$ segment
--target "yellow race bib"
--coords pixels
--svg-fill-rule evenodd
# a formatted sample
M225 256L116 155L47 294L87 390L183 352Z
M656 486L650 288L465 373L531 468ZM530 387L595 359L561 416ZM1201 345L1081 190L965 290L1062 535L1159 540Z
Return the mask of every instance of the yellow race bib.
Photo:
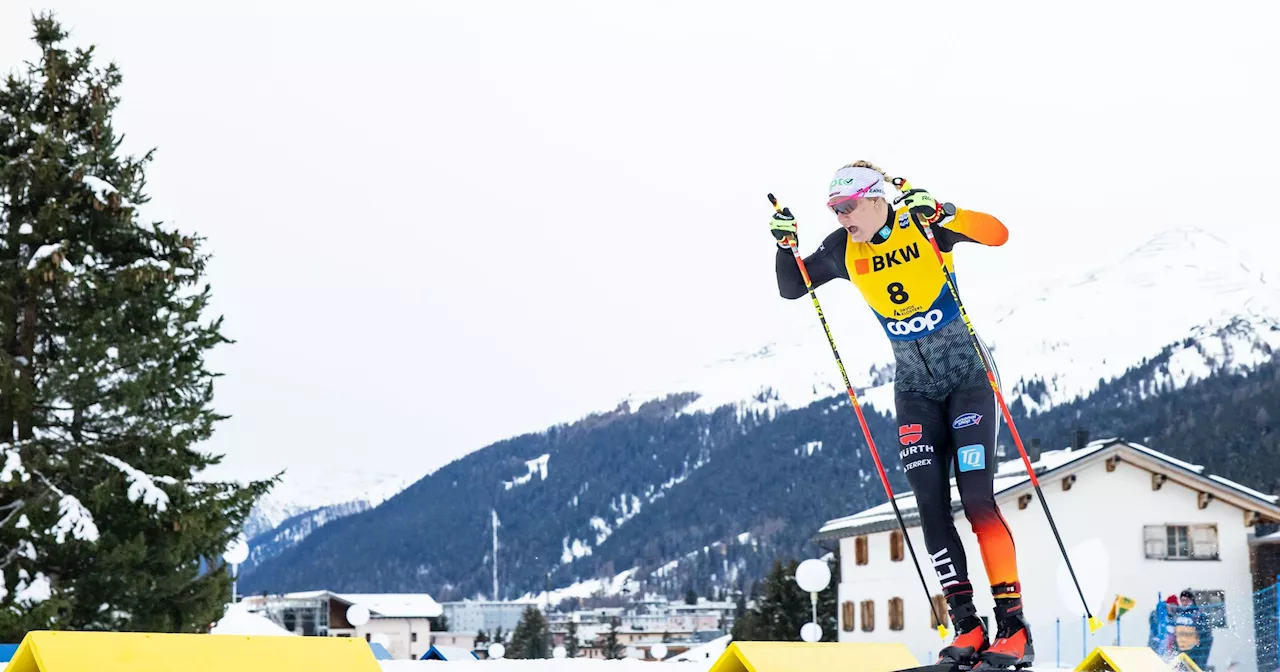
M959 309L951 293L936 255L922 229L912 222L906 209L897 211L897 222L886 240L876 244L848 241L845 261L849 276L880 321L890 340L911 340L925 336L959 316ZM951 252L944 252L943 257L954 273Z

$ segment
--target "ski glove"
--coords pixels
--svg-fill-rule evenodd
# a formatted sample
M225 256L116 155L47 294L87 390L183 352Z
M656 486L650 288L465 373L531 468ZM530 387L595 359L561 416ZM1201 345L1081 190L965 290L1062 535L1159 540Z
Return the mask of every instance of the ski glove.
M798 244L797 229L797 223L791 214L789 208L783 208L781 212L775 212L770 221L770 229L780 248L789 249L793 244Z
M950 204L939 204L929 192L921 189L911 189L902 195L898 202L904 203L912 215L922 218L929 224L935 224L947 216L954 214L955 208Z

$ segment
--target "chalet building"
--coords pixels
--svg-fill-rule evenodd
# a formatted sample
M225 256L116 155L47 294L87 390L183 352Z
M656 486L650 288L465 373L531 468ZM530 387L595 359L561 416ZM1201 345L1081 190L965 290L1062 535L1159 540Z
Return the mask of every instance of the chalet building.
M1135 599L1135 609L1091 635L1087 632L1081 602L1021 459L999 463L995 479L997 500L1015 539L1026 613L1035 639L1038 664L1073 667L1095 646L1117 643L1137 647L1148 644L1149 616L1159 600L1191 588L1216 625L1209 664L1222 671L1234 660L1237 672L1255 671L1253 591L1275 581L1274 575L1254 576L1255 557L1260 557L1255 528L1280 522L1277 499L1136 443L1112 438L1033 456L1033 466L1092 613L1104 621L1117 595ZM909 492L896 498L929 585L925 593L889 503L826 523L816 535L820 544L837 547L841 572L838 638L845 642L904 642L920 660L933 660L942 646L929 602L946 621L946 606L924 542L914 497ZM991 619L994 606L976 539L964 515L952 480L952 508L965 550L979 614Z

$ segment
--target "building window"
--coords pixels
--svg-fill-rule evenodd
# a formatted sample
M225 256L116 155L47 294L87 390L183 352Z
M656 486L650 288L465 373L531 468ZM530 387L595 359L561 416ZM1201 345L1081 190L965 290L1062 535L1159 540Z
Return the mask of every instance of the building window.
M1218 536L1216 524L1200 524L1198 525L1149 525L1144 527L1144 538L1145 556L1149 559L1174 560L1218 560Z
M949 626L949 618L948 607L944 595L933 595L932 600L933 607L930 613L930 629L936 630L939 625ZM937 619L943 619L941 622Z
M899 631L904 630L903 599L895 597L889 600L889 626L890 630Z
M863 632L870 632L874 631L874 603L870 600L861 601L860 608L861 614L861 628Z
M1186 558L1190 557L1190 547L1188 529L1186 526L1166 526L1166 557Z
M411 632L411 642L417 642L418 640L418 633L416 632Z
M857 565L864 565L868 564L868 542L866 536L860 536L855 539L855 561Z
M1225 590L1209 590L1193 589L1193 595L1202 617L1211 628L1226 628L1227 624L1225 604Z
M902 532L899 530L893 530L890 536L890 557L892 562L901 562L904 558L904 546Z
M855 614L853 601L844 601L842 604L842 629L846 632L853 632L855 628Z

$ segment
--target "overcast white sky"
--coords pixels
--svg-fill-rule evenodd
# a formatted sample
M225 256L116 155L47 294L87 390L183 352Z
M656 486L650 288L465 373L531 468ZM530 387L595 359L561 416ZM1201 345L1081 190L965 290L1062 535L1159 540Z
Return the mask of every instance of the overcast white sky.
M1004 249L964 251L956 260L967 297L994 301L1008 286L1114 259L1162 229L1195 223L1257 253L1278 242L1277 3L705 2L583 0L317 3L4 0L0 4L0 68L37 57L29 40L31 12L54 8L78 45L94 44L126 77L116 124L132 150L159 149L150 177L151 216L207 236L216 304L235 343L216 352L218 410L231 414L211 444L240 476L355 456L379 468L425 472L492 441L606 408L630 391L673 379L708 359L757 345L813 309L777 298L765 192L773 191L799 215L805 252L837 224L822 206L831 172L848 161L867 158L952 202L998 215L1012 231ZM825 291L824 306L862 306L848 286Z

